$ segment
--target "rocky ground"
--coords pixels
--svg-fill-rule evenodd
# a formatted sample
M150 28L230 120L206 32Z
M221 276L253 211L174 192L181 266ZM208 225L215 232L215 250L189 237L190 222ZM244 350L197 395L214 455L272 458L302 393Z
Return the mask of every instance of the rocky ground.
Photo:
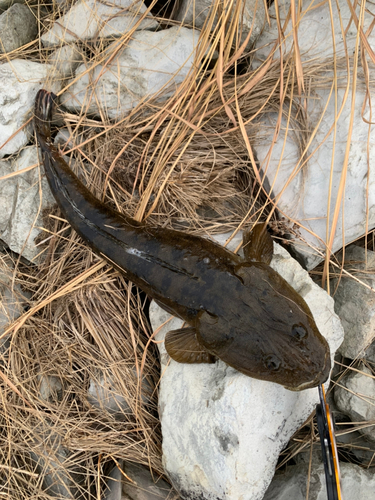
M88 184L95 165L90 156L90 131L100 135L108 123L131 123L134 130L149 134L157 129L164 104L170 116L178 116L185 96L193 92L184 123L189 123L189 136L196 133L194 104L212 75L226 115L224 129L234 129L243 142L255 177L277 205L278 217L270 222L276 236L272 265L307 301L319 330L329 343L334 365L327 396L336 418L344 498L373 499L375 438L375 374L374 319L375 257L371 232L375 225L372 162L374 151L371 99L375 61L371 6L303 2L301 12L288 0L271 5L266 14L263 2L245 0L241 2L181 1L162 6L154 2L59 1L51 5L0 1L0 237L3 245L1 283L2 313L1 362L14 406L13 396L36 408L27 389L26 371L13 371L15 338L21 326L9 327L18 318L31 322L45 306L53 309L40 284L36 295L17 278L21 265L46 269L53 260L52 235L68 239L64 228L46 233L45 214L55 214L55 203L39 163L38 149L33 138L32 108L38 89L45 88L58 94L61 111L54 140L65 153L74 148L84 164ZM159 452L165 474L175 489L160 477L159 462L149 459L145 447L142 466L123 458L115 448L97 449L54 430L62 403L75 400L66 382L52 370L38 375L38 405L52 418L47 431L36 426L22 462L5 451L19 448L4 437L1 459L5 470L26 471L36 484L37 498L103 498L107 500L168 498L237 500L324 499L325 482L316 427L311 417L319 398L316 388L294 393L272 383L248 378L219 360L213 365L184 365L170 360L162 342L167 331L181 327L181 322L152 303L148 313L158 344L162 377L156 384L129 364L125 376L142 394L140 400L151 419L136 421L137 426L156 426L156 410L149 410L157 390L163 444ZM85 415L95 412L97 434L112 427L124 435L137 410L119 387L115 360L107 366L98 366L96 377L82 376L81 390ZM261 92L262 85L274 90L265 113L262 103L241 123L241 107L252 92ZM237 54L239 86L237 98L226 93L230 82L236 81L232 54ZM138 215L155 210L158 192L156 188ZM74 458L83 450L91 452L92 469ZM62 322L58 303L55 323L50 327L69 330L67 316ZM109 463L102 479L94 475L102 456ZM10 482L0 465L0 483L12 497ZM257 125L252 145L245 139L254 121ZM229 244L234 252L241 243L240 233ZM162 141L173 133L166 126L160 135ZM65 156L78 170L77 155ZM6 400L0 424L6 430ZM26 489L16 477L12 488ZM214 236L224 245L229 234ZM91 489L79 485L84 474ZM139 148L140 157L147 149L147 139ZM193 77L201 66L205 68L204 76ZM142 195L134 190L123 199ZM94 337L88 319L85 330ZM294 259L276 240L287 246ZM217 149L218 163L223 153Z

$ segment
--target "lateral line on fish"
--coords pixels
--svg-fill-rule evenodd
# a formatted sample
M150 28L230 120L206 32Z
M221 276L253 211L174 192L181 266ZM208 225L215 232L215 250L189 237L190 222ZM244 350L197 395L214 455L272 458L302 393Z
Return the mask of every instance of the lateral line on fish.
M314 318L312 316L312 315L306 313L306 311L303 311L298 304L294 301L290 299L274 288L267 280L263 279L274 291L282 297L283 297L288 301L292 303L302 312L307 315L310 319L314 320Z
M106 231L96 224L90 221L82 212L71 197L68 191L61 181L58 175L56 175L56 171L53 162L53 157L49 152L49 159L51 166L52 171L53 169L56 183L67 201L72 207L75 212L86 225L94 229L104 237L109 239L117 245L121 246L127 254L132 255L148 262L159 265L165 268L167 268L181 275L184 275L195 281L201 281L201 278L182 269L178 267L166 262L159 258L151 255L143 251L133 247L123 241L118 239ZM107 225L103 227L112 227Z

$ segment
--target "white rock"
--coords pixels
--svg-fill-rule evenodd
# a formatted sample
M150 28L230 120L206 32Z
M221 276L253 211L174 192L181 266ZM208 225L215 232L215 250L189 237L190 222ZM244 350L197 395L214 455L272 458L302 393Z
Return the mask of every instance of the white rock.
M17 151L29 141L33 128L31 122L27 127L23 127L33 111L34 102L37 92L46 85L46 81L48 78L48 88L56 93L60 90L61 86L59 79L54 80L52 77L56 71L52 66L38 63L26 60L16 59L0 65L0 158L6 155L15 153Z
M307 491L308 465L289 466L284 473L277 473L265 495L263 500L306 500ZM374 483L375 477L372 470L365 470L356 465L348 463L340 463L341 474L342 498L349 499L372 500L374 497ZM309 500L324 500L327 498L326 493L326 483L323 464L312 470L308 497Z
M338 285L336 280L332 280L331 288L334 292L335 307L335 311L341 319L345 334L344 341L338 351L345 357L352 359L365 356L365 350L374 339L375 325L375 293L351 278L343 274ZM353 275L375 289L375 252L367 250L367 257L365 249L354 245L345 248L345 263L344 267ZM338 255L338 260L342 261L342 256Z
M251 34L247 46L250 47L260 35L263 29L265 21L265 14L264 3L257 0L246 0L241 2L241 8L243 8L243 16L240 22L242 30L240 42L243 43L251 30ZM196 28L202 28L206 19L207 18L214 3L212 0L182 0L176 16L176 20L181 21ZM218 16L216 15L213 27L217 25ZM226 9L224 3L220 6L227 12L228 6ZM227 3L232 10L234 4Z
M307 266L310 270L321 260L321 256L310 246L317 247L324 255L325 249L327 220L330 231L343 167L351 110L351 91L337 122L336 144L332 132L325 138L335 121L335 92L329 97L329 86L334 77L327 71L327 88L314 88L314 77L307 92L309 97L302 104L307 106L308 127L312 130L318 125L317 133L309 149L309 155L319 146L308 163L291 181L278 202L279 207L287 217L298 220L305 228L300 232L307 244L297 242L296 247L304 256ZM375 226L375 172L373 167L375 155L375 130L372 126L368 139L369 126L362 118L362 104L365 98L364 85L357 84L354 122L344 196L345 213L344 222L345 244L349 243L366 232L366 187L369 180L368 213L368 229ZM303 10L298 26L298 42L303 62L317 57L316 63L323 61L333 71L333 62L327 63L326 58L332 56L331 20L328 3L320 4L318 0L303 3ZM283 122L267 168L267 175L276 197L281 193L295 168L300 157L300 144L295 141L292 122L285 144L285 122ZM263 123L264 140L256 152L262 168L266 168L277 117L271 114ZM263 48L256 53L262 59L269 53L278 36L274 7L270 7L270 15L273 20L271 28L265 30L256 45ZM350 55L354 53L355 23L349 23L351 15L347 2L340 2L340 13L345 27L350 24L346 38ZM332 3L337 55L344 55L344 50L337 4ZM333 244L333 253L343 246L343 219L341 210L339 216ZM282 46L285 58L293 40L291 20L284 30L286 41ZM337 109L342 106L344 94L344 83L348 78L346 74L338 71L343 79L337 93ZM279 1L282 27L290 4L290 0ZM374 18L366 11L363 31L365 32ZM373 29L367 36L370 46L375 46L375 32ZM332 188L329 194L331 162L334 153ZM327 217L329 195L331 199L330 212ZM318 122L328 101L321 124ZM309 230L316 234L322 241L313 236ZM369 139L369 158L366 150ZM359 16L360 4L355 10ZM368 118L368 109L363 116ZM268 127L271 135L265 134ZM274 57L280 57L277 50Z
M250 378L238 372L219 360L214 365L193 365L181 364L169 359L162 342L159 346L161 356L162 374L159 397L159 406L163 438L163 464L169 476L183 498L260 500L272 479L279 454L292 435L310 414L318 401L318 392L315 388L297 392L288 391L279 385ZM343 333L340 322L333 310L333 299L310 279L306 271L283 249L275 244L275 252L272 265L302 296L310 307L319 330L329 343L332 357L342 341ZM150 309L150 317L154 330L171 317L152 302ZM158 332L157 341L162 340L167 332L181 327L182 320L174 318Z
M319 1L313 0L313 2L302 0L302 11L300 15L298 29L298 44L302 60L305 61L316 58L324 59L333 57L333 44L331 26L331 19L326 5L319 5ZM257 43L258 48L255 56L260 59L265 59L270 52L273 42L277 40L277 30L275 22L275 7L271 5L270 9L271 27L264 30ZM332 5L333 11L333 18L335 34L335 49L337 57L345 55L344 46L337 6ZM353 21L347 29L345 40L347 45L348 52L352 54L355 47L357 32ZM291 32L291 24L289 22L284 31L285 38L283 41L283 53L286 54L292 49L293 41L293 36L288 36ZM339 2L340 14L345 30L351 19L351 14L348 5L344 2ZM290 0L279 0L279 5L281 22L285 21L290 5ZM365 15L363 29L365 33L372 21L372 15ZM374 35L370 34L368 38L370 45ZM358 17L359 14L358 5L355 11ZM274 57L279 57L277 50ZM266 42L269 46L264 46Z
M73 5L67 13L57 20L51 29L41 37L44 46L50 47L80 40L89 40L95 38L118 38L131 29L140 19L142 15L147 9L142 2L134 2L134 0L116 0L112 2L108 2L96 0L83 0ZM141 21L137 27L138 30L156 29L160 24L149 13L147 17Z
M7 53L17 49L22 46L34 40L37 33L37 23L36 16L28 6L16 3L0 15L0 53Z
M77 68L83 61L83 55L81 51L75 43L70 45L65 45L57 49L48 56L47 61L50 64L60 73L63 78L71 77L74 73Z
M351 420L355 422L370 421L375 421L375 407L374 403L375 397L375 381L371 372L368 368L364 367L360 370L364 373L353 372L346 376L340 381L340 385L336 385L334 395L337 406L341 411L349 416ZM358 426L358 430L370 439L375 440L375 425L370 424L362 428Z
M39 162L36 146L32 146L22 150L19 156L12 160L0 160L0 177L8 175L34 165L33 169L0 182L0 197L3 209L0 213L0 238L15 252L30 260L34 259L40 251L34 241L40 232L39 228L43 226L42 214L44 210L53 206L55 202L48 185L47 179L43 176L39 185L39 170L37 166Z
M78 111L82 108L88 113L99 115L101 110L106 117L115 118L122 116L128 112L141 101L151 97L165 87L174 89L180 84L191 69L194 57L194 50L197 44L199 36L199 31L178 27L174 27L156 33L148 31L137 32L125 48L119 51L118 55L106 66L98 65L88 72L86 65L80 65L76 72L76 82L63 94L62 102L69 110ZM95 81L95 95L90 93L90 81ZM118 42L114 42L108 49L108 53L112 53Z
M124 480L122 489L123 493L122 500L178 500L179 496L168 483L161 479L160 479L155 483L149 471L144 467L134 464L130 463L125 463L124 470L125 474L131 481ZM156 481L159 478L155 477Z
M232 235L234 233L230 232L224 233L214 235L213 240L214 240L221 245L227 247L230 251L234 252L239 245L242 244L243 239L243 235L242 231L240 231L229 241L228 245L227 243L229 239ZM239 254L243 257L243 251L241 247Z

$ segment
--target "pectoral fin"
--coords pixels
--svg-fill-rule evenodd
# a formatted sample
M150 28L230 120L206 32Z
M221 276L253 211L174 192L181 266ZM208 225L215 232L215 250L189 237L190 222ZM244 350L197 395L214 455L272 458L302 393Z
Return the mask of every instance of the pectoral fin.
M252 231L245 231L243 237L243 248L246 261L250 261L262 262L269 265L272 259L273 253L273 240L267 230L267 225L264 223L255 225Z
M214 363L214 358L198 341L196 337L196 330L192 327L187 327L168 332L165 339L165 346L168 353L175 361L182 363Z

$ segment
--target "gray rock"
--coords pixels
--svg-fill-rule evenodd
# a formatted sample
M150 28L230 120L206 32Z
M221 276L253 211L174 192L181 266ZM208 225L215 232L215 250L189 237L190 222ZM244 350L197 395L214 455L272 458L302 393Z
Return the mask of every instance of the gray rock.
M53 424L50 425L46 420L45 426L40 425L34 430L33 439L30 443L30 455L32 460L36 462L36 470L42 475L42 487L49 496L72 500L83 497L79 495L79 486L83 481L87 472L85 468L77 464L77 453L73 453L63 445L63 437L53 431Z
M115 388L113 378L106 377L102 374L100 374L97 380L90 380L90 385L88 390L87 399L89 403L97 408L105 410L119 419L125 418L125 415L131 413L131 408L128 403L126 398Z
M142 466L130 463L125 463L121 460L119 464L123 471L116 467L110 472L107 487L103 495L103 500L179 500L179 496L168 483L163 480L156 477L153 478L149 470Z
M357 431L352 431L347 433L343 432L336 432L336 440L342 451L345 450L350 453L354 455L359 462L365 467L370 467L373 465L373 461L375 454L375 443L367 439L364 435Z
M81 51L76 44L71 44L69 45L65 45L57 49L48 56L47 61L50 64L60 73L63 78L67 78L72 76L77 68L83 61L83 55Z
M54 144L57 146L61 146L65 149L66 148L70 149L74 146L71 135L68 129L67 128L63 128L59 130L54 139Z
M247 46L250 47L256 40L262 32L265 22L265 14L264 3L256 0L245 0L245 2L239 2L243 8L243 15L241 21L242 27L241 42L242 44L251 30L251 34ZM196 28L202 28L210 12L211 8L215 3L211 0L182 0L181 4L176 15L176 19ZM224 10L226 14L228 8L233 9L234 4L228 3L228 7ZM217 27L218 16L216 16L212 27Z
M345 334L344 341L338 351L345 357L352 359L365 356L365 350L374 339L375 325L375 299L374 292L343 273L338 285L338 279L331 280L331 289L334 293L335 307L335 311L339 316L343 326ZM354 245L345 248L345 261L344 268L354 276L375 289L375 252L367 250L367 256L365 249ZM338 254L338 259L340 263L342 259L342 254Z
M370 346L366 349L365 358L372 363L374 363L375 365L375 342L372 342Z
M29 141L33 128L31 123L25 127L24 124L30 117L33 110L34 103L37 92L46 85L46 79L48 78L48 88L56 93L60 90L62 83L57 79L51 82L51 78L55 72L54 68L50 65L38 63L26 60L16 59L0 65L0 158L6 155L15 153Z
M104 492L102 496L103 500L121 500L122 494L122 473L120 469L116 466L110 473L107 483L107 488ZM123 459L118 462L121 469L123 466Z
M6 10L11 6L14 4L18 3L21 4L25 4L25 1L23 0L0 0L0 13Z
M163 438L163 466L183 498L222 499L241 498L245 500L261 500L273 476L278 456L292 435L310 414L318 401L318 392L315 388L297 392L288 391L279 385L250 378L238 372L221 361L211 365L193 365L181 364L169 359L163 343L157 345L161 353L162 373L159 396L159 407ZM333 301L283 249L275 244L275 252L272 265L301 295L308 304L320 331L327 338L333 356L343 337L342 325L333 310ZM152 302L150 309L150 317L154 330L171 317ZM181 327L182 320L174 318L158 332L157 341L162 340L167 332Z
M59 377L52 375L38 375L39 385L39 392L40 396L44 401L53 402L61 401L63 394L63 386L61 381Z
M85 127L80 128L80 130L74 129L69 129L64 127L59 129L54 139L54 145L58 148L64 159L72 170L75 171L80 179L86 182L87 176L91 174L93 169L92 164L80 161L80 166L78 166L77 161L73 155L65 154L65 153L78 146L85 154L86 150L86 145L80 146L79 145L86 140L87 136Z
M134 409L132 405L133 401L130 402L120 389L115 385L113 376L99 373L97 378L90 380L90 385L88 390L87 399L90 404L109 413L119 420L125 419L127 415L131 414ZM151 386L145 377L142 382L141 391L141 396L143 404L147 405L149 403L152 390ZM136 387L137 381L137 375L135 369L131 370L126 370L123 375L127 378L128 384L132 382ZM130 393L129 397L132 397L132 391L129 391Z
M38 154L35 145L22 150L18 157L12 160L0 160L0 176L10 175L35 164L33 169L0 182L0 197L3 209L0 213L0 238L8 245L10 249L31 261L37 256L40 250L36 245L34 240L40 233L40 229L43 225L42 211L54 205L55 201L49 189L47 179L43 176L39 184Z
M307 490L308 464L289 467L284 473L277 473L265 495L263 500L306 500ZM343 499L351 499L372 500L374 497L374 485L375 477L372 470L364 470L356 465L348 463L340 463L341 475L341 482ZM310 482L308 500L324 500L327 498L324 468L322 464L312 469Z
M122 500L178 500L179 496L168 483L163 480L156 477L153 479L148 469L128 462L125 464L124 471L126 475L131 481L124 479L122 488L123 493Z
M59 12L62 14L67 12L69 10L72 5L72 4L71 0L54 0L54 6L57 10Z
M106 66L98 65L88 72L86 65L79 66L76 72L76 82L63 94L62 102L70 111L80 111L82 107L87 112L98 116L102 110L103 115L113 119L125 115L141 101L151 97L167 86L170 93L164 92L163 97L170 94L184 79L192 67L194 56L194 50L197 44L199 36L199 31L178 27L156 32L145 31L136 32L126 47L120 50L114 59L109 62ZM91 81L96 81L95 95L88 94ZM118 42L114 42L108 49L108 53L112 53Z
M365 367L360 370L364 373L351 372L340 381L340 385L336 385L334 393L336 405L341 411L349 416L352 421L357 422L371 422L368 424L364 424L363 427L358 426L358 430L368 438L375 441L375 407L374 403L375 399L375 381L371 371Z
M306 107L306 121L302 132L306 138L316 127L316 133L307 153L312 155L307 164L300 168L301 144L296 136L293 124L289 122L288 137L285 137L286 123L282 122L276 143L273 145L273 136L277 120L276 114L270 114L262 127L262 141L256 152L262 168L267 168L267 177L276 197L281 195L277 205L286 216L301 223L306 229L301 229L302 241L295 241L295 248L303 255L308 269L312 269L325 255L327 223L331 229L336 202L341 202L337 227L334 235L332 251L336 253L343 245L343 233L346 244L356 239L375 226L375 200L372 189L375 179L375 170L367 167L374 164L375 129L371 127L370 136L368 122L369 112L367 106L362 117L362 103L367 101L363 75L359 72L355 97L356 104L353 116L353 129L343 200L337 198L343 167L351 113L351 97L345 101L345 83L350 76L338 67L337 109L342 113L336 118L335 91L330 94L330 85L333 80L333 47L331 31L331 18L328 3L321 5L318 0L311 3L304 1L298 22L298 42L302 62L313 61L324 64L326 85L321 84L316 88L314 75L300 103ZM353 55L356 36L355 24L351 20L351 13L347 3L341 1L338 13L338 4L332 4L336 54L338 58L345 54L340 22L349 29L345 37L349 54ZM270 8L271 28L267 27L257 42L259 49L256 55L263 61L277 42L278 34L274 5ZM290 7L290 0L279 1L280 14L284 37L282 46L283 56L286 61L294 38L291 18L284 29L284 22ZM373 19L372 14L365 12L363 30L366 34ZM375 31L370 29L367 38L370 47L375 45ZM330 194L331 161L334 154L332 185ZM279 51L275 50L274 58L279 58ZM367 182L371 188L367 197ZM356 10L358 17L360 8L358 3ZM329 214L328 200L330 196L331 201ZM341 212L345 205L345 218Z
M24 312L24 307L27 303L29 295L22 291L18 284L13 284L13 278L11 270L14 268L10 258L2 256L1 261L2 265L0 271L0 337L5 330L6 327L18 318ZM0 338L0 354L4 354L9 345L9 334L7 336Z
M10 7L7 11L0 15L0 53L7 53L17 49L22 46L34 40L37 33L37 20L34 14L28 6L16 3Z
M57 20L51 29L41 37L44 46L51 47L81 40L89 40L99 38L118 38L133 28L147 9L142 2L135 2L132 0L119 0L109 3L97 0L85 0L74 4L68 12ZM139 30L156 29L160 24L149 13L147 18L141 21L136 29Z

